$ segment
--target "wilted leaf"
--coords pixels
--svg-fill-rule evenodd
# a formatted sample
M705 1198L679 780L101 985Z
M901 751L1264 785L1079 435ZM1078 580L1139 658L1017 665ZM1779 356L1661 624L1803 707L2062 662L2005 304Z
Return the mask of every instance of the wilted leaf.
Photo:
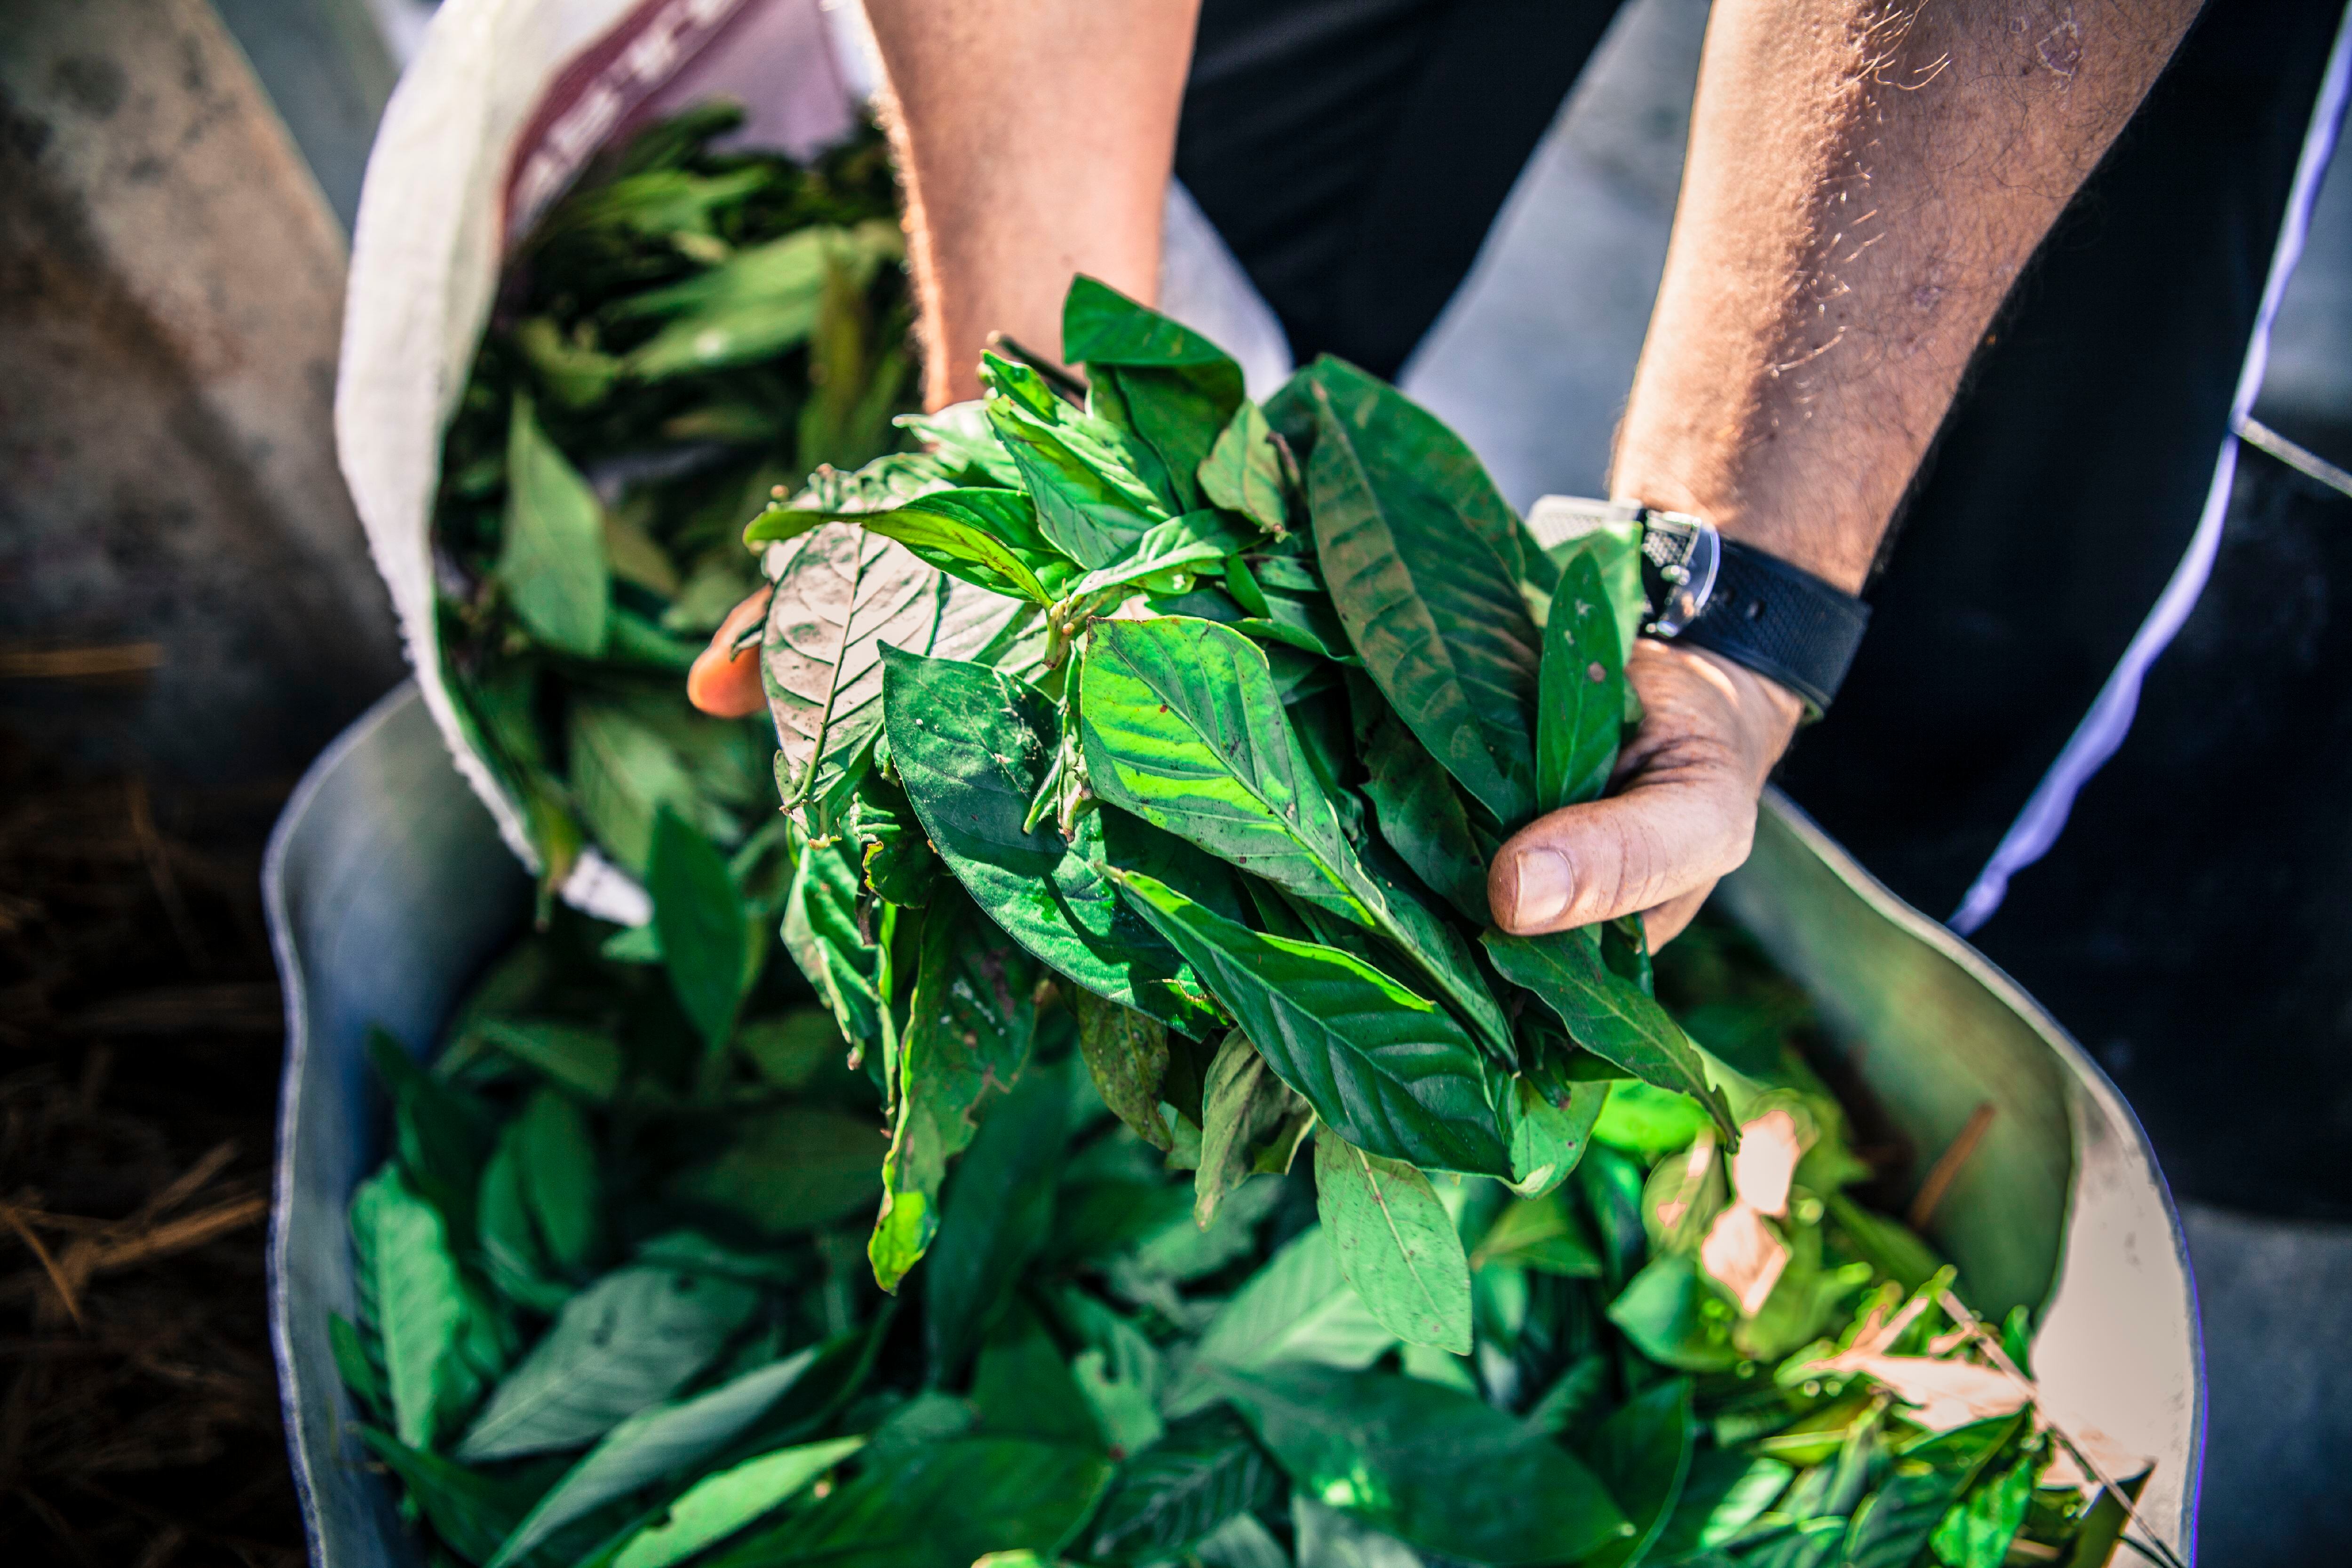
M1106 1105L1141 1137L1163 1151L1171 1147L1170 1133L1158 1113L1160 1087L1169 1068L1169 1046L1165 1026L1139 1013L1082 991L1071 999L1077 1020L1080 1051L1091 1077Z

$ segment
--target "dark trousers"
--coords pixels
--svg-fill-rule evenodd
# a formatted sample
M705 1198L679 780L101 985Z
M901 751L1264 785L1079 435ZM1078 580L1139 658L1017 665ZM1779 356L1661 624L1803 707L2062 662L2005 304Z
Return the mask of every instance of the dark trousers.
M2343 0L2231 0L2209 5L2144 108L2042 246L1995 324L1912 490L1871 590L1874 625L1832 716L1801 737L1781 773L1785 788L1899 894L1933 915L1949 915L2063 749L2180 560L2203 508ZM2328 1145L2352 1131L2352 835L2340 822L2352 781L2352 705L2334 693L2352 658L2352 615L2329 615L2336 557L2352 569L2352 505L2249 454L2211 587L2155 672L2126 745L2084 793L2057 847L2019 877L1978 940L2104 1059L2146 1118L2175 1182L2196 1194L2273 1209L2352 1215L2352 1175ZM1393 376L1460 282L1505 196L1614 12L1616 0L1206 0L1176 168L1276 312L1300 360L1328 351Z

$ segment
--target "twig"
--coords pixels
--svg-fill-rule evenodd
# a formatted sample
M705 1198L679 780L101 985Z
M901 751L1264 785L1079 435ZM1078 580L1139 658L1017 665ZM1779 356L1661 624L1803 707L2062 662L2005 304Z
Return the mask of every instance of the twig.
M1949 1289L1939 1291L1939 1302L1946 1313L1965 1329L1995 1366L2025 1392L2028 1399L2049 1431L2083 1469L2117 1500L2131 1524L2137 1526L2147 1538L2145 1543L2124 1537L2126 1543L2171 1568L2187 1568L2140 1513L2133 1498L2111 1477L2064 1431L2043 1402L2037 1384L2015 1365L1999 1341Z
M1948 1190L1977 1149L1996 1117L1995 1106L1989 1100L1977 1105L1965 1125L1930 1170L1908 1210L1906 1220L1913 1231L1925 1231Z
M48 1278L64 1307L77 1326L87 1331L88 1327L74 1288L54 1257L16 1208L12 1205L1 1211L11 1227L33 1253Z
M178 940L193 966L202 973L209 968L208 955L171 868L169 854L155 826L144 779L132 777L127 786L130 816L133 835L155 889Z
M234 1139L225 1140L205 1153L186 1172L152 1194L127 1224L132 1226L148 1226L181 1205L221 1172L237 1155L237 1144Z
M161 643L137 642L129 644L46 649L0 649L0 679L86 679L142 675L158 668L164 660Z

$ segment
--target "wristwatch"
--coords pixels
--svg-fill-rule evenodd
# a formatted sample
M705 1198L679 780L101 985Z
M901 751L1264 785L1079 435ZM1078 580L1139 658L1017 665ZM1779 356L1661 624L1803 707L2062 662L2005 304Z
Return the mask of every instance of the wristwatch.
M1871 606L1813 574L1765 552L1724 536L1701 518L1649 508L1640 502L1548 496L1537 501L1527 521L1547 550L1594 531L1638 529L1646 612L1643 635L1706 649L1778 682L1803 700L1812 719L1820 718L1840 688L1868 625Z

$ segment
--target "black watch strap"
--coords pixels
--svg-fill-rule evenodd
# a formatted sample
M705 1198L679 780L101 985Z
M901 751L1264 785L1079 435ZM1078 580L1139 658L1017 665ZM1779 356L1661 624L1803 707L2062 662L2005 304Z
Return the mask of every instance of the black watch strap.
M1633 501L1604 501L1551 496L1541 498L1527 518L1539 542L1549 549L1596 530L1639 531L1643 584L1649 605L1644 635L1702 647L1772 679L1800 696L1815 720L1827 709L1846 675L1868 624L1870 605L1812 574L1753 547L1723 537L1702 519L1651 509Z
M1680 626L1676 640L1711 651L1781 684L1803 700L1815 719L1826 710L1845 678L1869 622L1870 605L1814 575L1762 551L1728 539L1721 539L1713 586L1698 614Z

